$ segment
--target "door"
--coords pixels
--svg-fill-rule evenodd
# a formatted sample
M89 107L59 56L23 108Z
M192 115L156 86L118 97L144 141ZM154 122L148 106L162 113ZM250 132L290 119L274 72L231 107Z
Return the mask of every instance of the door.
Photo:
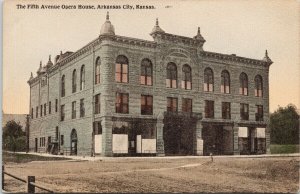
M130 129L128 131L128 151L129 155L135 155L136 153L136 130Z
M77 155L77 144L78 140L77 137L77 133L75 129L73 129L71 133L71 143L70 154L73 155Z

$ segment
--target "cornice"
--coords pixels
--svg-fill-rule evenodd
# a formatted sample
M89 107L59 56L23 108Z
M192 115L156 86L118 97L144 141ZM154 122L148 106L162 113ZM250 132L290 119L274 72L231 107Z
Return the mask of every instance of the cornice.
M200 51L200 56L206 58L212 58L220 60L225 60L230 61L243 63L248 64L261 65L269 67L268 63L262 60L252 59L238 56L234 55L223 54L219 53L204 51Z
M156 48L157 44L156 42L152 41L151 41L140 39L128 37L115 35L116 36L102 35L100 37L99 35L99 40L109 40L117 42L122 43L128 44L134 46L141 46L151 48Z

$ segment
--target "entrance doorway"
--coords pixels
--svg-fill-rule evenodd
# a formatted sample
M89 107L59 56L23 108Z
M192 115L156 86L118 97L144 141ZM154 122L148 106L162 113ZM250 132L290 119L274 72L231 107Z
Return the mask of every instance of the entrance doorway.
M38 138L35 138L35 150L33 151L37 152L38 150Z
M78 140L77 137L77 133L75 129L73 129L71 133L71 146L70 155L77 155L77 144Z
M196 125L196 120L191 117L188 115L172 114L168 115L168 112L165 116L164 121L163 135L164 141L165 154L168 155L193 155L194 150L193 148L194 144L194 140Z

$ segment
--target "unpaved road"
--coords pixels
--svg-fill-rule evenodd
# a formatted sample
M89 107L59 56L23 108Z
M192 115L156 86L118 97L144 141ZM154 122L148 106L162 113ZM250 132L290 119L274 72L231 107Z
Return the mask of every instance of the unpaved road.
M216 158L212 164L209 159L201 158L174 159L154 158L150 159L130 158L114 158L101 161L46 161L32 162L20 164L12 163L6 164L6 171L25 179L28 175L32 175L36 176L36 182L56 192L159 192L291 192L296 193L299 189L299 157L263 158ZM5 190L15 192L25 192L25 184L5 176Z

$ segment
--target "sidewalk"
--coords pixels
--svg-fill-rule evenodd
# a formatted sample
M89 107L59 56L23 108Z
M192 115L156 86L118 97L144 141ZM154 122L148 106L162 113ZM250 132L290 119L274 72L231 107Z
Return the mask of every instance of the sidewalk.
M53 155L46 153L42 153L28 152L30 153L22 152L16 152L14 153L22 154L28 154L41 156L48 157L60 157L68 158L72 160L91 161L112 160L122 160L135 159L135 160L156 159L195 159L199 158L208 159L211 157L209 156L165 156L145 157L107 157L97 156L93 157L89 156L73 156L57 155ZM216 156L212 156L215 158L260 158L281 157L300 157L300 153L293 153L291 154L274 154L254 155L230 155ZM13 153L14 152L7 152L9 153Z

